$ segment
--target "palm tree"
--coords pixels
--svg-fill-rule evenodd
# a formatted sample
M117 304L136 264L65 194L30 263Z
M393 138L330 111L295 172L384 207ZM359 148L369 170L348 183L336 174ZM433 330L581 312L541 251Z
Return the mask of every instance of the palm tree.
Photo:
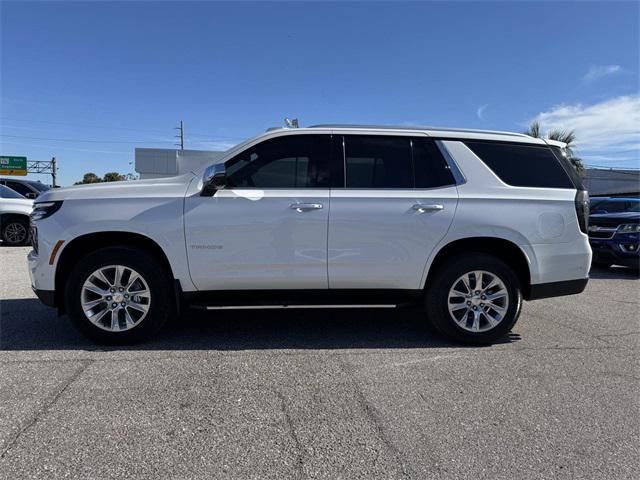
M535 138L541 138L541 136L540 125L538 121L533 121L527 131L523 132L525 134Z
M546 139L548 139L562 142L566 144L565 150L569 159L581 176L584 172L584 166L580 158L574 155L573 148L575 144L576 135L574 130L555 129L547 133ZM533 121L527 131L523 132L527 135L537 138L543 138L540 125L538 121Z

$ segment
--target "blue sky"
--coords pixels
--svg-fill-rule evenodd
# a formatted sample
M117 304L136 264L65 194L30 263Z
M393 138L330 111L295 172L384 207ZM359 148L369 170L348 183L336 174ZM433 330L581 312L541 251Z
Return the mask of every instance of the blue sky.
M553 2L293 3L151 2L61 3L1 2L1 54L0 152L4 155L26 155L31 159L58 158L62 185L73 183L89 170L102 175L107 171L133 172L134 147L172 147L174 130L180 119L185 120L187 149L223 149L268 127L281 125L284 116L299 117L302 125L325 122L415 124L521 131L531 119L538 118L545 129L557 127L576 128L579 153L592 165L640 167L639 28L639 2Z

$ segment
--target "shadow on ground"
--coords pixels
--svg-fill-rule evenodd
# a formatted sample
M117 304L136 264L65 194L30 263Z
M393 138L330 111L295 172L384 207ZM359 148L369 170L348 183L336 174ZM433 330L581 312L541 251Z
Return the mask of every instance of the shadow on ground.
M600 268L593 266L589 273L590 278L597 279L639 280L640 278L640 270L624 267L615 266L607 268Z
M58 318L55 310L44 306L36 299L5 299L1 302L0 333L0 350L231 350L290 349L427 348L460 347L445 340L428 325L421 311L416 309L384 310L372 309L350 310L252 310L205 313L190 311L166 325L158 335L146 343L128 347L106 347L97 345L86 339L75 330L66 316ZM511 342L519 339L518 335L512 334L501 342Z

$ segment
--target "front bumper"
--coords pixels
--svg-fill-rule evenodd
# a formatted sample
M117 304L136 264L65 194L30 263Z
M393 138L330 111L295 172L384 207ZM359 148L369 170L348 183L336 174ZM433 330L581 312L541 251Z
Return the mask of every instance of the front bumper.
M601 239L589 238L593 253L593 259L595 263L608 263L636 268L640 268L640 257L639 253L640 247L640 234L633 233L627 234L617 234L609 239Z
M55 306L55 297L54 293L55 285L54 279L55 271L53 266L48 264L47 259L41 247L39 255L35 250L31 250L27 255L28 269L32 289L43 303L49 306Z
M44 304L50 307L55 307L57 306L56 302L56 298L55 291L51 290L42 290L33 288L34 292L40 301Z

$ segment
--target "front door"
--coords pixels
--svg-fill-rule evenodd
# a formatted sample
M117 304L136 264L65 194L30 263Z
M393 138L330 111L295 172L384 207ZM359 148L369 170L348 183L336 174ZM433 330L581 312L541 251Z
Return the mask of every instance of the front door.
M445 235L453 219L458 199L458 195L453 174L435 142L425 137L344 135L345 168L346 176L345 188L332 188L328 249L329 286L333 289L369 288L374 289L421 289L421 280L427 260L437 244Z
M191 279L199 290L282 289L328 289L327 266L327 230L329 207L329 170L330 136L321 134L290 134L266 140L250 147L226 162L228 186L211 197L195 196L187 197L185 207L185 233Z

